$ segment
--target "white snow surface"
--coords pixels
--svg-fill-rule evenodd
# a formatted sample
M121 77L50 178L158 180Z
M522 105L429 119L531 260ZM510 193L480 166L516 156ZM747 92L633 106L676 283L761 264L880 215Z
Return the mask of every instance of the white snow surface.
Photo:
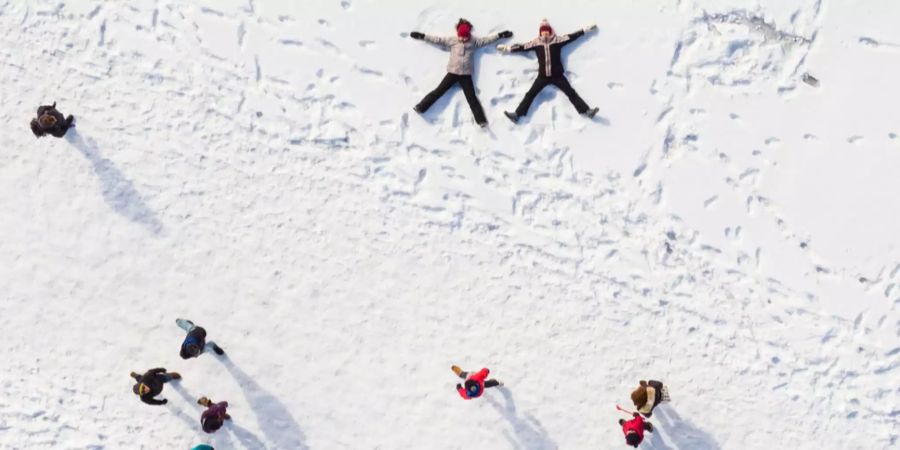
M900 74L900 2L892 0L572 0L565 1L357 0L50 1L0 0L0 383L0 449L186 449L203 441L222 449L626 449L618 421L639 378L668 383L673 401L658 408L643 449L897 449L900 432L900 128L896 112ZM476 127L458 88L420 117L410 108L444 76L447 54L407 33L451 34L459 16L473 21L476 36L510 28L517 43L533 38L544 16L562 34L597 22L599 29L564 50L569 79L588 103L601 109L594 121L578 116L563 94L550 89L540 95L529 117L514 127L501 113L515 108L537 72L535 58L485 49L478 55L476 81L491 127ZM176 316L195 320L227 351L228 358L180 359ZM183 373L183 381L165 386L166 406L147 406L132 395L129 374L160 366ZM54 102L78 124L64 139L34 139L27 125L38 105ZM486 366L507 385L470 402L457 397L451 363L473 371ZM198 396L229 401L233 422L211 436L200 431ZM805 73L819 79L818 87L801 81Z

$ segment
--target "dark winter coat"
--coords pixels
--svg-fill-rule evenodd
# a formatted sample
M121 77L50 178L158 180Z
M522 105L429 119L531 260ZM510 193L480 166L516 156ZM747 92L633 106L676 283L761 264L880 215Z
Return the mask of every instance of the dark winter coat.
M220 402L216 403L210 403L206 410L202 413L201 420L202 429L208 433L214 432L220 428L226 419L227 414L226 409L229 403L225 402Z
M64 136L72 124L74 119L71 115L65 119L62 114L56 110L55 103L52 105L42 105L37 110L37 118L33 119L30 124L33 134L37 137L42 137L47 134L60 138Z
M168 402L165 400L158 400L152 397L154 397L162 392L165 381L164 375L167 371L163 368L156 368L148 371L142 375L134 377L137 382L133 387L133 391L136 395L139 391L139 385L143 384L149 387L150 391L146 394L140 396L141 400L145 403L152 405L161 405Z
M510 47L510 52L517 52L534 51L537 57L539 64L539 76L550 77L556 77L563 76L565 72L561 58L561 52L562 48L580 37L584 35L584 31L580 30L566 35L552 35L548 37L539 37L533 40L523 44L515 44Z
M203 353L205 343L206 332L204 328L197 326L192 329L186 336L181 347L180 356L184 359L194 358ZM191 352L191 348L196 349L196 353Z
M477 372L469 376L465 382L465 387L457 383L457 391L463 399L471 399L480 397L483 393L485 388L485 380L490 372L486 367ZM474 386L478 386L474 393L470 391L470 386Z
M663 387L663 383L659 381L653 380L648 381L640 380L639 387L632 392L631 397L635 406L641 414L648 418L652 416L652 411L662 402Z
M638 436L637 441L638 444L643 441L645 430L652 432L652 426L649 422L645 422L643 418L638 414L634 412L633 419L628 421L620 421L623 432L626 437L630 434L635 434Z

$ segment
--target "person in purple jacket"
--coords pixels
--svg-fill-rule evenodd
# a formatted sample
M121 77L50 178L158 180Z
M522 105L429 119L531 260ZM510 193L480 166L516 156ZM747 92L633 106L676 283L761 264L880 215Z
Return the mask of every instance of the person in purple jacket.
M208 433L212 433L221 428L225 420L231 420L230 416L226 411L228 404L226 401L216 403L204 396L197 400L199 404L208 408L201 414L201 425L204 432Z

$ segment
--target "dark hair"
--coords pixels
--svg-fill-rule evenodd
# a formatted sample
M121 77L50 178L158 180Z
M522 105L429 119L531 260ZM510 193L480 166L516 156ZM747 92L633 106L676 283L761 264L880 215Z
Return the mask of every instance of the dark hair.
M224 422L217 416L211 415L213 416L209 416L201 423L203 431L208 432L206 433L211 433L221 428Z
M641 443L641 437L636 433L626 434L626 443L629 445L636 447Z

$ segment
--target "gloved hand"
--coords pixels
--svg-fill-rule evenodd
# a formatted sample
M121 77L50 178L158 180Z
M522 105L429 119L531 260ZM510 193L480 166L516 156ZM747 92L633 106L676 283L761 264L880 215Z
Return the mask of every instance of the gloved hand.
M595 31L599 28L598 27L596 24L592 24L583 28L582 30L584 33L588 33L590 32Z
M511 46L509 45L501 44L496 46L497 50L501 52L510 52L511 50Z
M161 400L162 404L167 404L168 402L168 400L167 399L163 399Z
M414 39L420 40L424 39L425 34L417 31L414 31L410 33L410 37Z
M459 382L458 384L457 382L456 387L457 390L462 389L462 386Z
M499 33L499 35L500 38L509 38L513 36L513 32L509 31L510 30L506 30Z

